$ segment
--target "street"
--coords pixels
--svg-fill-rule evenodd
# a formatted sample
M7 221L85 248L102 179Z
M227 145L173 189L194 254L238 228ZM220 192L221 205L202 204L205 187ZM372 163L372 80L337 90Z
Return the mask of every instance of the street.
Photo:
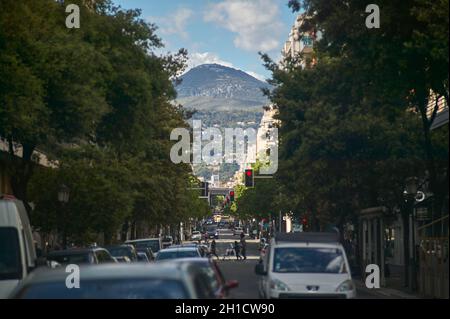
M449 299L449 74L449 1L407 0L367 4L359 0L214 0L128 1L122 0L32 1L0 0L0 299L228 299Z
M223 256L229 247L230 243L234 243L235 240L239 240L237 236L233 236L231 230L220 230L220 236L218 240L216 240L217 244L217 253L221 259L219 265L224 275L227 280L234 279L239 281L239 286L231 291L230 298L243 299L254 299L258 298L257 279L254 269L259 257L258 246L259 240L247 239L247 260L238 262L234 256L226 257L226 260L223 260Z
M234 299L259 299L257 281L258 277L255 273L255 266L259 258L258 244L260 240L247 239L247 260L238 262L234 256L223 258L224 253L231 243L238 239L238 236L233 236L231 230L221 229L219 240L216 240L217 246L217 253L220 257L219 266L227 280L239 280L239 286L231 291L230 297ZM416 297L405 294L400 294L396 291L385 289L369 289L365 287L362 281L358 278L354 278L357 294L356 299L387 299L414 298Z

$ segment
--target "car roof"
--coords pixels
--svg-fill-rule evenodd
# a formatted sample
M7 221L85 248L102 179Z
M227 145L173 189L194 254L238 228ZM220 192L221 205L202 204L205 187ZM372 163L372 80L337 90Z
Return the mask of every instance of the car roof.
M110 245L105 247L106 249L121 248L134 248L134 246L130 244L121 244L117 245Z
M129 240L125 241L126 245L128 243L134 243L147 241L154 240L158 240L159 242L160 238L144 238L146 239L141 239Z
M187 243L183 244L175 245L170 246L170 248L179 248L188 247L186 248L193 247L198 247L198 244L194 242L192 243Z
M339 243L320 243L310 242L312 243L306 242L283 242L272 245L272 247L277 248L290 248L288 247L297 248L326 248L339 249L343 249L341 244Z
M157 264L106 264L79 266L82 280L94 280L98 279L102 280L115 279L151 278L170 279L181 279L182 277L181 267L176 264L172 264L168 263L163 265ZM64 282L66 280L67 274L64 267L54 269L50 269L43 267L31 273L26 282L29 283L46 283L59 281Z
M197 257L190 257L188 258L170 259L162 260L161 263L166 262L174 264L190 264L197 263L195 264L201 263L206 264L210 264L213 262L210 258L204 257L199 258Z
M182 246L178 247L170 247L160 250L160 253L164 252L177 251L190 251L197 250L197 247L195 246Z
M276 234L274 239L276 243L289 242L293 242L300 243L298 242L309 243L339 243L339 233L315 232L300 232L298 233L280 233Z
M48 256L53 256L68 255L83 254L93 252L100 250L107 250L104 248L98 247L94 247L92 248L76 248L63 250L59 250L53 251L48 253Z

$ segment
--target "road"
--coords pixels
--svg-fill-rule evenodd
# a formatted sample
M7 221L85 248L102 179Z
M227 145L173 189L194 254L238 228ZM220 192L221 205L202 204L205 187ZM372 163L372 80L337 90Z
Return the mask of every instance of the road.
M220 267L226 279L229 280L235 279L239 281L239 287L232 290L230 297L237 299L253 299L258 298L257 281L257 276L254 271L254 268L259 258L258 246L259 240L246 239L247 245L247 260L238 262L234 256L223 258L227 248L236 240L239 240L239 236L232 236L232 232L228 230L220 230L219 238L217 241L217 253L221 259L220 263Z
M238 262L234 256L223 258L227 248L236 240L240 240L238 236L232 236L232 232L228 230L220 230L219 239L216 240L217 246L217 253L220 258L219 265L224 275L227 280L232 280L234 279L239 281L239 286L231 291L230 297L234 299L259 299L257 285L257 276L254 271L254 268L259 258L258 246L259 240L246 239L247 245L247 260ZM357 299L398 299L396 295L391 294L387 291L382 289L378 290L371 290L366 288L358 281L354 278L357 289Z

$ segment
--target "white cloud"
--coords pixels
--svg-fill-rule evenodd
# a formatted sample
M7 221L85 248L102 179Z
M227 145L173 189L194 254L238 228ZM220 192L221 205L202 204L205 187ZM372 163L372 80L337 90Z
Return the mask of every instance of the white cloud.
M209 22L216 23L221 26L236 34L234 41L234 45L238 48L253 52L260 51L268 52L277 49L281 49L279 39L283 31L283 24L281 20L278 0L222 0L224 1L210 5L204 15L204 21Z
M210 52L204 52L202 53L196 52L189 54L188 66L186 71L199 65L204 64L218 64L223 65L229 67L234 67L232 63L222 60L217 54Z
M266 77L260 74L256 73L252 71L244 71L248 74L261 81L266 82Z
M177 9L174 13L167 17L149 17L150 22L155 22L159 28L159 29L163 35L178 35L185 40L189 38L189 34L187 33L186 28L187 24L194 14L192 10L188 8L181 7Z

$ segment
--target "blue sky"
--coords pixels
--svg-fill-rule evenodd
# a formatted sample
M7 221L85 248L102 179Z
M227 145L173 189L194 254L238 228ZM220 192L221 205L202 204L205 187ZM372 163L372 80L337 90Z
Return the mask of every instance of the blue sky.
M287 38L295 17L287 6L288 0L115 0L114 2L125 8L138 8L142 10L142 17L148 21L157 24L159 28L157 33L162 39L165 46L162 52L176 52L180 48L186 48L190 55L190 67L205 63L217 63L222 64L240 69L258 77L267 78L270 74L262 65L258 51L266 52L274 59L279 59L282 46Z

